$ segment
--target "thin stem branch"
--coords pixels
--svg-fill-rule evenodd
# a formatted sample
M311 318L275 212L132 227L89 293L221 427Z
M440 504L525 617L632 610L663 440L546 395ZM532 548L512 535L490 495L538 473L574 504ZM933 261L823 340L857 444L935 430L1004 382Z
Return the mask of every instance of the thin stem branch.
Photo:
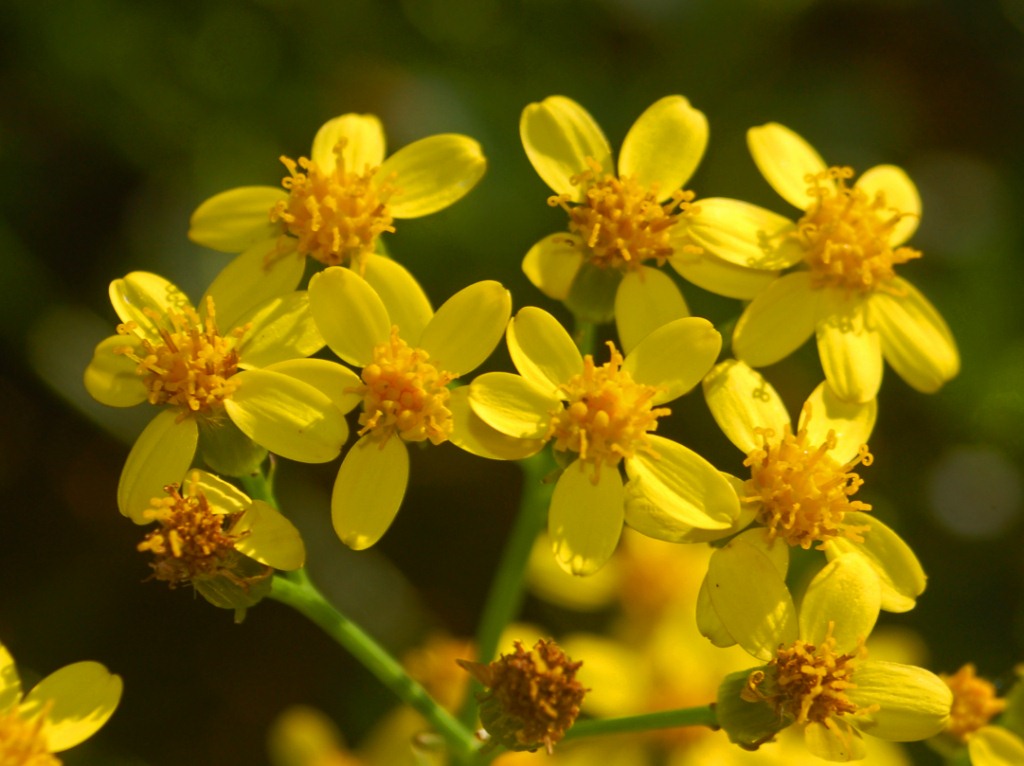
M712 705L699 707L686 708L664 711L647 714L607 719L591 719L576 722L565 735L565 740L608 734L645 731L686 726L706 726L718 729L717 717Z

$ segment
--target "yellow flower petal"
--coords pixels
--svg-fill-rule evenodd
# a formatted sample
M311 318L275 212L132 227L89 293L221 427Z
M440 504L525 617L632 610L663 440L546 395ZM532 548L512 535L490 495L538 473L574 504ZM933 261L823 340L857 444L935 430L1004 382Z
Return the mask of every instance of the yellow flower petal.
M348 434L347 424L339 409L320 391L296 378L277 372L265 370L246 370L234 376L239 385L230 398L225 400L225 410L237 427L254 442L283 457L302 462L317 463L330 461L337 457Z
M1018 766L1024 762L1024 743L1019 736L1006 729L995 726L984 726L972 734L967 743L970 761L973 766Z
M575 344L563 326L550 313L535 307L523 307L507 326L507 344L513 363L522 376L544 390L553 391L583 371L583 360Z
M141 346L133 336L114 335L103 340L95 348L93 357L84 373L84 386L92 397L104 405L118 407L131 407L147 400L148 391L142 379L136 372L137 364L124 355L115 353L115 349L126 347L136 349Z
M382 444L368 435L359 440L345 456L334 485L331 504L334 529L343 543L356 550L363 550L375 544L390 526L399 509L408 483L409 469L408 449L400 438L391 438Z
M654 330L676 319L688 317L690 313L682 294L671 278L659 270L645 266L627 272L620 283L615 296L615 314L617 331L623 353L629 354L644 337Z
M301 568L305 561L305 547L299 531L291 522L272 506L260 500L253 500L232 531L242 537L234 546L236 550L257 561L278 570L289 571Z
M862 190L872 199L880 194L884 196L887 210L904 215L892 230L888 243L894 248L907 241L917 229L921 215L921 199L915 185L901 168L890 165L880 165L870 169L860 176L855 184L855 188Z
M373 288L380 298L386 309L391 322L399 327L403 337L417 340L434 314L430 301L423 289L409 271L399 263L389 258L372 253L365 256L364 263L363 277Z
M280 256L275 240L260 240L235 258L221 271L210 285L197 305L201 314L205 317L207 308L207 297L213 297L217 326L223 331L237 326L242 316L270 300L294 291L302 278L305 268L305 258L293 253Z
M778 278L746 308L737 323L733 338L733 351L738 358L754 367L766 366L781 360L802 345L814 331L819 316L820 291L811 288L809 271L798 271Z
M945 727L952 705L952 693L949 687L933 673L915 666L883 661L863 660L858 663L853 676L854 685L846 691L848 698L860 707L867 708L877 705L876 711L858 716L850 721L862 732L883 739L900 742L922 740L937 734Z
M703 113L692 107L686 98L678 95L662 98L646 109L632 126L623 142L618 165L620 177L633 176L644 187L656 186L659 200L668 199L674 191L683 187L690 178L701 160L708 141L708 123Z
M575 461L563 472L554 489L549 512L548 531L557 561L569 573L579 576L589 576L603 567L614 551L621 535L623 520L623 487L621 478L617 470L606 468L602 470L596 483L592 479L592 473L579 461Z
M690 528L710 530L730 528L740 513L738 496L728 480L700 455L676 442L653 434L648 437L654 456L641 453L625 460L627 473L636 483L635 490L647 497L649 503L643 506L631 507L630 525L650 537L672 541Z
M260 367L293 358L308 356L323 348L324 342L311 313L307 291L296 291L270 301L242 319L242 323L250 325L242 339L239 348L240 365L245 368Z
M623 574L617 557L613 556L606 565L593 575L581 580L566 572L552 555L552 544L545 531L537 537L530 555L526 578L530 591L545 602L576 611L585 612L596 612L607 608L616 601L620 593Z
M533 440L546 438L551 412L563 405L553 390L543 389L522 376L501 372L481 374L470 384L468 398L472 409L487 425L512 438Z
M807 400L811 414L808 420L806 406L801 412L798 429L807 429L809 443L822 445L828 437L829 432L834 432L837 447L829 454L838 462L845 463L857 455L861 446L868 443L877 417L877 398L861 403L844 401L835 394L826 382L817 386Z
M288 194L283 188L266 186L247 186L232 189L218 194L204 201L192 214L188 234L190 239L200 245L223 252L240 253L258 242L277 237L283 230L281 224L270 222L270 212L277 202L288 198Z
M769 123L749 130L747 136L748 147L756 164L770 185L788 202L801 210L806 210L814 199L808 193L809 184L806 177L826 171L828 166L814 148L795 132L778 123Z
M805 250L796 238L791 236L796 231L796 224L790 219L758 206L737 200L722 198L699 199L697 212L687 224L685 233L693 243L719 258L738 267L771 271L778 271L797 264L804 258Z
M739 514L728 527L710 529L686 524L677 515L673 515L674 508L663 504L662 492L656 491L649 494L644 490L650 485L640 477L630 479L626 484L625 507L626 522L632 528L650 538L675 543L698 543L711 542L731 536L748 526L753 521L757 508L753 503L741 504ZM727 474L721 473L723 478L738 496L742 490L744 482ZM705 518L701 517L700 523L706 524Z
M798 638L798 626L796 610L784 580L779 575L775 565L765 554L743 541L734 540L713 554L709 562L707 586L712 605L723 626L742 648L759 659L766 661L772 659L779 644L790 644Z
M825 554L831 560L846 553L862 556L874 570L880 579L881 589L881 608L890 612L907 612L915 606L917 597L924 592L927 578L913 550L890 528L873 515L859 512L847 512L844 518L845 524L868 527L867 531L863 532L864 543L856 543L845 538L835 538L826 545Z
M239 513L243 512L252 502L251 498L235 486L215 475L199 469L189 471L182 484L182 493L187 496L195 496L200 493L205 496L210 506L215 512L224 514Z
M933 393L959 373L960 359L956 343L946 323L930 302L910 283L898 277L892 283L892 291L877 291L870 297L870 311L881 338L881 347L884 357L900 377L916 390L926 393Z
M418 343L419 347L428 352L433 363L457 377L473 370L485 361L500 341L508 323L511 312L511 295L499 282L488 280L475 283L457 292L442 305L424 329Z
M447 406L452 415L453 427L449 440L458 447L477 456L499 460L519 460L534 454L542 449L545 443L542 439L521 439L508 436L485 423L471 408L469 400L470 386L462 386L451 391Z
M774 564L779 577L786 579L790 558L790 548L785 542L778 538L770 539L766 528L758 526L744 531L736 537L736 540L749 544L768 558ZM744 483L732 477L734 482L734 488L741 490ZM759 505L756 503L750 503L745 505Z
M13 658L4 645L0 642L0 714L5 713L21 700L21 684L19 675Z
M112 281L109 287L109 295L113 308L123 322L136 322L146 335L152 339L159 339L159 331L153 320L145 314L147 310L155 312L162 317L170 308L178 311L191 306L190 300L173 283L158 275L147 272L136 271L130 273L123 278Z
M343 360L358 367L364 367L372 361L374 346L389 339L392 324L382 300L367 282L348 269L340 267L330 267L310 278L308 289L311 312L323 337L332 350Z
M755 298L777 279L777 272L736 266L707 253L692 253L677 251L669 262L678 274L692 284L722 296L744 300L751 300Z
M163 486L180 481L191 464L198 442L198 428L193 418L178 419L179 411L166 408L152 420L139 436L129 454L121 474L117 491L117 499L120 512L138 524L147 524L152 521L142 516L149 507L153 498L164 497Z
M883 366L880 336L866 320L867 302L858 296L849 295L837 289L826 289L822 291L822 315L816 327L817 342L820 360L828 383L839 398L851 402L867 402L876 397L881 383Z
M880 610L880 590L879 579L871 566L861 556L847 555L834 558L815 576L807 588L799 609L800 638L818 646L830 632L836 643L836 650L841 653L850 653L856 649L859 642L867 639L877 620Z
M264 368L270 371L284 374L297 379L320 391L343 413L347 413L353 409L362 401L362 397L351 389L362 385L360 377L350 369L335 362L318 359L293 359L274 364Z
M525 151L536 172L555 193L569 195L571 201L578 202L584 197L581 185L572 183L572 178L588 168L587 159L594 159L607 174L613 172L610 146L600 128L588 112L573 100L560 96L552 96L539 103L532 103L524 109L520 122L520 134Z
M698 384L711 368L718 356L722 343L721 336L710 322L700 317L685 317L666 324L646 335L624 360L622 369L630 374L637 383L656 386L659 390L651 399L653 405L673 400L686 393Z
M790 424L790 418L785 406L775 389L757 372L744 363L737 360L729 360L716 365L703 380L703 390L707 404L716 422L733 444L745 454L762 445L762 440L755 430L769 428L780 438L786 426Z
M379 178L395 185L398 189L388 202L388 209L395 218L414 218L427 215L447 207L460 199L476 185L486 170L486 161L479 143L466 136L454 134L439 134L414 142L387 158L381 166Z
M337 168L339 151L346 171L361 175L378 166L384 161L386 151L385 134L380 121L375 115L350 113L331 119L319 128L314 138L310 158L314 162L326 173L331 173Z
M65 666L46 677L27 694L20 710L22 717L29 718L41 713L47 705L51 705L45 717L42 731L51 752L60 752L85 741L103 726L113 713L119 703L123 687L121 677L110 673L101 663L86 661Z
M718 616L711 601L707 578L705 577L699 589L696 605L696 624L698 631L716 647L725 648L733 646L737 643Z
M563 302L568 296L574 280L584 260L583 241L578 235L563 233L556 233L542 239L529 250L522 263L522 269L532 284L547 296Z
M818 758L835 762L845 762L863 759L866 754L866 749L862 736L845 721L834 717L829 720L828 725L824 723L811 722L804 729L805 744L809 752Z

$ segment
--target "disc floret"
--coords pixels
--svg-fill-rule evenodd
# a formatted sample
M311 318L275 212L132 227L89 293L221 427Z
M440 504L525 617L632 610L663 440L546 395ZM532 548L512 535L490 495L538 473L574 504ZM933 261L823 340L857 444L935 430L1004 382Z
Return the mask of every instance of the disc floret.
M988 680L977 676L975 666L969 662L952 675L940 674L940 678L949 686L953 693L953 703L950 714L950 718L944 733L960 743L965 743L972 734L987 724L1007 707L1007 701L998 697L996 687Z

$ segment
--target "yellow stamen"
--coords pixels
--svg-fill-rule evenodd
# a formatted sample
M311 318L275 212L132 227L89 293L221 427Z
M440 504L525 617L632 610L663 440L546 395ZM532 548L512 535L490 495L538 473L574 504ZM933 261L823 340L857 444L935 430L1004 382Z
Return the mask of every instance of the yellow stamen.
M871 465L873 458L866 445L862 445L856 457L842 465L826 453L836 448L837 442L834 431L830 431L823 445L809 445L806 426L794 436L788 424L781 439L775 442L773 429L755 429L763 440L763 446L750 452L743 464L751 468L751 479L744 484L748 495L744 501L761 503L758 520L767 527L770 541L779 536L790 545L809 549L816 541L822 549L827 540L836 537L845 537L856 542L863 542L862 533L870 529L865 525L854 525L844 522L845 514L852 511L870 512L871 505L851 498L863 484L863 480L851 470L859 464ZM804 417L810 419L809 404Z
M220 335L216 323L213 297L208 297L205 321L191 306L178 311L171 309L163 316L151 309L144 311L158 326L160 342L154 342L140 332L137 323L131 321L117 327L118 334L135 336L140 340L140 350L127 346L114 350L137 363L136 373L142 377L149 392L148 401L153 404L166 404L182 407L186 413L208 412L220 406L238 386L231 378L237 371L239 358L237 347L248 326L237 328L226 336Z
M16 706L0 713L0 766L59 766L62 762L50 753L45 735L42 730L45 719L53 705L52 700L36 715L28 719L20 717Z
M850 291L868 292L883 286L895 277L894 266L921 257L920 251L907 247L893 248L890 242L893 230L902 219L912 214L899 211L889 206L880 191L873 199L863 190L846 185L854 173L850 167L834 167L806 179L812 185L807 192L814 200L798 223L797 236L805 248L805 262L810 266L814 287L840 287Z
M334 171L328 172L306 157L300 157L297 162L283 155L280 159L290 173L281 183L289 192L288 200L279 201L270 212L270 220L284 222L290 234L297 238L296 250L327 265L353 264L361 268L364 257L374 251L377 236L384 232L394 232L393 220L386 203L398 190L387 180L374 179L380 167L365 168L362 172L344 167L343 140L334 149L338 162Z
M969 736L989 722L1006 708L1007 700L998 698L995 686L985 679L977 676L974 665L969 662L952 675L940 674L940 676L953 692L953 704L945 732L961 743L966 742Z
M397 325L392 330L389 341L379 344L374 350L373 361L364 368L361 375L364 384L355 388L355 392L363 396L363 411L359 418L360 436L372 431L382 444L396 431L405 441L429 441L436 445L448 440L453 428L452 415L447 406L449 392L446 386L453 380L453 375L435 367L426 351L408 346L400 337Z
M578 452L581 461L594 465L594 482L598 482L601 467L605 465L616 466L624 458L630 458L641 452L652 455L656 454L649 444L648 433L656 430L658 418L670 414L669 408L653 408L652 399L657 392L657 387L636 383L629 373L621 369L623 358L612 342L608 342L611 360L598 368L590 354L584 357L584 370L571 379L561 389L566 402L562 408L552 413L547 437L555 440L554 449Z
M587 247L590 263L602 268L637 269L646 261L654 259L660 267L677 250L670 241L669 231L681 218L697 212L691 205L695 196L692 191L675 190L666 204L659 204L657 186L644 188L632 177L620 177L603 172L599 163L589 157L589 169L571 178L571 184L585 186L585 202L571 205L569 194L552 196L548 201L549 205L562 207L570 217L569 229L583 238ZM686 251L702 252L699 247L686 246Z

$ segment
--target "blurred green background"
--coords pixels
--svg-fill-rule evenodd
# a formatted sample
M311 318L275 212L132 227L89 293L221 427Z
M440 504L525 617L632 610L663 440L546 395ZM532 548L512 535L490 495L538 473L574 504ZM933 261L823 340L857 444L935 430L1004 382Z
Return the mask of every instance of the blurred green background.
M474 193L443 213L400 224L388 247L419 277L436 304L473 280L498 278L512 290L515 304L553 307L522 277L519 261L535 240L565 226L520 148L517 125L522 106L555 93L573 97L592 112L616 148L640 111L665 94L684 93L711 121L710 150L689 186L701 196L733 196L792 213L760 177L745 149L744 130L773 119L796 129L833 162L864 170L882 161L901 165L920 186L924 222L911 243L926 254L900 272L922 289L946 317L961 345L964 372L935 397L920 396L887 372L864 496L915 547L931 579L916 611L883 619L922 632L937 672L974 660L983 674L1007 681L1024 645L1021 506L1024 451L1024 274L1021 241L1024 200L1024 0L775 0L341 0L219 0L139 3L126 0L6 0L0 30L0 329L4 351L0 368L0 635L29 679L79 659L99 659L127 680L122 707L99 737L67 756L68 764L264 764L266 727L285 706L299 701L322 707L356 740L393 701L317 630L275 603L261 605L241 626L190 593L145 582L147 563L134 549L141 531L117 513L114 488L129 445L152 413L144 408L116 412L91 402L80 382L93 347L116 323L105 294L110 280L136 269L160 272L196 297L228 259L186 241L188 215L206 196L236 185L277 183L283 174L278 156L306 154L318 125L342 112L372 112L383 118L391 149L436 132L465 132L481 141L490 170ZM516 503L518 470L443 448L414 454L413 481L398 520L378 547L360 555L345 550L328 527L328 495L336 466L283 466L280 495L307 535L311 573L338 602L396 650L414 644L430 626L471 634ZM669 428L724 470L739 471L741 458L715 428L698 393L678 402ZM794 411L821 377L812 348L766 371ZM720 323L737 314L737 305L683 285L692 309Z

